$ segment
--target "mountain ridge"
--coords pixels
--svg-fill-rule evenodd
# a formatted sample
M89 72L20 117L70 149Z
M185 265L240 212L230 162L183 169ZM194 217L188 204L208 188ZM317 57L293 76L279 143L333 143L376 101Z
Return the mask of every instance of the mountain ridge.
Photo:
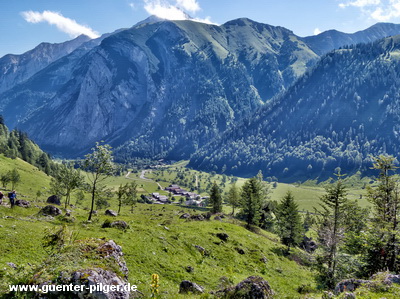
M259 23L246 18L240 18L218 26L189 21L165 21L145 23L109 35L89 46L85 43L73 52L57 60L27 80L0 94L0 112L4 114L8 125L26 130L39 145L52 152L65 156L75 157L84 154L97 140L105 140L115 147L119 159L124 162L134 156L155 158L186 159L198 149L233 125L248 117L267 102L285 91L300 77L316 64L320 58L313 49L319 43L325 44L324 35L314 37L312 45L286 28ZM397 25L378 25L369 30L372 39L389 33L386 29L396 30Z

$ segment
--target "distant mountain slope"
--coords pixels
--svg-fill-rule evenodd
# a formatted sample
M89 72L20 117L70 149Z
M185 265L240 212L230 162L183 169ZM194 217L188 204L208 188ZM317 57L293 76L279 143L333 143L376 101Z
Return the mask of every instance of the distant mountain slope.
M73 40L58 44L42 43L32 50L20 55L9 54L0 58L0 93L5 91L24 81L36 73L40 71L56 60L72 52L84 43L91 39L83 34Z
M387 37L400 34L400 24L386 23L378 23L364 30L349 34L337 31L338 30L329 30L321 33L317 35L306 37L303 40L313 51L319 55L322 55L326 53L335 49L339 49L345 45L355 45L361 43L369 43Z
M55 152L76 154L91 147L96 140L103 139L115 145L126 143L120 152L150 157L173 155L186 158L200 146L219 134L236 121L250 114L266 100L285 89L319 57L289 30L258 23L245 19L239 19L220 26L209 25L192 21L160 22L140 25L110 36L82 57L74 58L73 53L57 61L22 84L3 94L0 104L11 126L16 125L25 130L42 146Z
M259 23L243 18L218 26L191 21L159 21L152 19L133 27L110 35L102 40L88 41L71 53L55 61L28 79L0 94L0 112L5 114L8 126L21 128L43 147L51 152L75 157L84 154L97 140L104 140L115 146L118 159L127 161L133 156L176 159L189 158L191 154L230 127L250 115L275 96L282 93L319 60L320 56L314 51L324 52L326 42L323 34L313 39L301 38L284 28ZM363 38L372 39L394 32L396 28L379 23L374 30L370 28ZM339 39L331 46L340 47L347 43L347 39Z
M338 50L324 56L312 71L306 74L280 98L267 105L252 117L201 149L192 158L190 166L205 170L213 170L230 174L255 175L260 168L266 175L288 180L305 179L315 177L325 178L332 174L336 167L342 167L342 172L367 171L371 163L371 155L387 153L397 156L400 151L400 57L400 35L369 44L363 44Z

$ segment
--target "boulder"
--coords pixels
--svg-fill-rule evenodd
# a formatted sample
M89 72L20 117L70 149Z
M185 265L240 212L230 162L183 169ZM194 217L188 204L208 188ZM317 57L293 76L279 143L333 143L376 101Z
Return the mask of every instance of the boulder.
M217 233L216 236L220 239L225 242L228 240L229 236L228 234L224 233Z
M119 286L123 286L127 285L126 280L119 277L114 272L98 268L92 269L87 269L76 271L72 273L71 278L68 282L68 284L77 285L84 285L89 289L84 289L83 292L73 292L77 297L75 298L80 298L123 299L130 299L130 291L124 290L124 289L117 291L117 290L106 292L103 290L97 290L91 293L89 291L90 286L98 285Z
M109 209L105 211L105 215L115 217L117 216L117 212L116 212L112 210L109 210Z
M220 216L216 216L215 215L214 220L218 221L222 221L222 218Z
M181 219L187 219L191 217L191 215L187 213L185 213L181 215L180 218Z
M39 211L39 215L40 214L44 216L57 216L61 214L62 214L62 210L52 205L49 205L44 207Z
M103 224L102 227L103 228L115 228L124 230L129 228L129 225L124 221L120 220L112 222L106 220Z
M207 250L204 248L198 245L194 245L194 246L203 256L207 256L208 254Z
M227 288L216 293L217 296L226 298L235 299L266 299L273 298L274 293L270 286L268 282L261 277L257 276L250 276L235 286Z
M241 248L237 247L233 248L241 255L244 255L245 253L245 251Z
M356 279L352 278L350 279L343 280L336 285L335 290L334 290L336 294L344 292L352 292L362 285L363 284L371 282L368 280Z
M61 202L59 197L55 195L53 195L49 197L48 198L46 202L47 203L58 205L61 205Z
M384 283L390 285L394 284L392 283L400 284L400 275L392 274L387 274L387 275L384 280Z
M191 216L190 217L191 220L200 221L204 221L205 219L206 218L202 215L200 214L196 214Z
M179 288L179 293L182 294L199 294L204 293L204 288L201 286L193 282L186 280L185 280L181 282Z
M30 206L30 202L25 200L16 200L15 205L21 207L25 208L29 208Z

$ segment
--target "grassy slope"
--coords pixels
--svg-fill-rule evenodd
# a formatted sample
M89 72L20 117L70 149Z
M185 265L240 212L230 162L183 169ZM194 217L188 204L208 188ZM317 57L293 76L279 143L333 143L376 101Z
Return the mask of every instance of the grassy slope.
M232 219L224 219L224 221L187 222L178 218L181 212L195 213L194 210L174 205L166 206L138 204L132 215L125 206L118 219L127 221L131 228L125 232L112 228L104 229L100 226L108 217L103 215L104 211L100 211L92 223L86 223L87 211L79 205L73 212L76 221L68 225L70 229L78 234L78 238L101 238L112 239L122 246L130 273L130 282L138 285L139 290L149 295L148 287L153 273L159 274L162 298L178 298L178 285L181 280L188 279L203 285L208 291L218 289L221 285L221 278L225 276L230 283L235 284L250 275L259 275L267 279L280 298L303 298L296 290L301 285L309 285L315 287L313 272L281 255L282 248L275 235L264 232L260 235L246 230ZM13 262L19 265L40 263L47 255L41 245L41 241L46 229L58 229L63 223L60 219L48 220L36 217L40 208L34 207L27 209L16 207L13 211L5 206L0 206L0 252L0 268L9 269L6 262ZM7 159L0 155L0 173L16 167L20 171L22 180L17 190L35 205L44 205L42 200L50 194L45 195L35 202L36 190L47 190L50 178L23 161ZM279 183L273 190L272 199L278 199L289 189L293 191L302 208L314 207L316 199L323 193L323 188L314 186L297 186ZM139 179L140 172L129 175L143 186L142 192L153 192L157 190L157 184ZM113 188L130 181L126 177L109 178L106 183ZM223 243L214 235L219 232L226 232L230 237L227 243ZM204 258L193 245L203 246L210 254ZM361 298L381 298L367 290ZM350 190L350 194L355 197L363 190L357 187ZM117 209L116 199L111 199L111 209ZM321 294L315 293L303 297L312 298L319 298ZM242 248L247 253L241 256L235 248ZM195 270L190 274L184 269L189 265ZM6 280L0 279L3 289L7 284ZM202 173L204 183L208 174ZM238 186L243 183L245 179L239 179ZM268 260L265 264L260 258L264 257ZM387 298L392 298L390 294L384 293ZM213 179L223 179L216 175ZM83 206L87 206L90 202L86 201Z
M78 208L73 213L77 220L74 224L69 224L71 230L77 232L79 239L90 237L112 239L122 246L130 273L130 282L137 285L142 292L147 293L151 274L156 273L160 275L161 290L167 298L174 298L177 294L179 282L185 279L193 280L209 290L218 289L221 277L226 277L234 284L251 275L260 275L267 279L275 291L280 294L280 298L292 298L299 295L296 290L298 286L305 284L313 284L313 275L311 271L282 256L281 246L275 236L264 232L262 235L255 234L228 220L220 221L189 222L179 219L179 211L182 207L139 204L132 215L126 207L118 218L127 221L132 228L125 232L113 228L103 229L101 225L107 217L100 215L91 223L84 223L88 212ZM13 262L18 265L39 262L47 256L41 245L41 239L46 229L58 227L62 222L57 219L50 221L36 218L38 208L25 209L17 207L13 210L6 207L0 207L0 220L2 240L0 244L0 264L3 268L7 262ZM219 232L226 232L230 239L224 244L214 235ZM209 256L202 256L193 245L200 245L209 252ZM194 268L193 274L185 271L188 265ZM246 254L240 255L235 248L242 248ZM267 260L266 264L261 260L264 256ZM3 218L7 215L15 218Z
M16 159L14 160L4 157L4 155L0 154L0 175L6 173L6 172L15 168L17 169L21 177L21 182L16 186L16 190L18 194L18 198L22 199L31 200L35 198L37 191L45 192L49 189L50 177L45 174L30 164L20 159ZM0 189L3 193L9 191L11 187L11 183L8 185L6 191L2 188Z

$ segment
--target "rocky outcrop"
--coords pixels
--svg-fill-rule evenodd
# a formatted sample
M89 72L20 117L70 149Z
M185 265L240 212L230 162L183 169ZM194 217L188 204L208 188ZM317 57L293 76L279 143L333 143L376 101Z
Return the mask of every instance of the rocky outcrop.
M268 282L261 277L257 276L250 276L235 286L224 289L217 292L215 294L217 297L233 299L268 299L273 298L274 293L270 286Z
M43 207L39 212L40 215L47 216L57 216L62 214L62 210L52 205L48 205L48 206Z
M71 298L112 299L125 299L141 297L141 293L136 290L136 286L133 286L128 283L128 276L129 272L126 264L124 260L121 246L117 245L113 240L105 241L93 239L83 240L75 242L85 259L89 258L102 265L91 268L84 268L71 271L64 271L56 278L51 281L30 281L43 287L45 284L49 291L45 294L39 293L31 294L27 294L28 298L52 299L59 298L65 299ZM57 290L50 288L57 285L72 286L70 289ZM49 263L62 263L64 259L62 252L61 251L59 260L50 260ZM73 262L79 264L79 258ZM84 286L79 288L71 288L74 286ZM37 279L40 279L40 275L36 275ZM53 266L47 264L46 267ZM97 243L97 247L93 246ZM68 259L68 255L64 257Z

